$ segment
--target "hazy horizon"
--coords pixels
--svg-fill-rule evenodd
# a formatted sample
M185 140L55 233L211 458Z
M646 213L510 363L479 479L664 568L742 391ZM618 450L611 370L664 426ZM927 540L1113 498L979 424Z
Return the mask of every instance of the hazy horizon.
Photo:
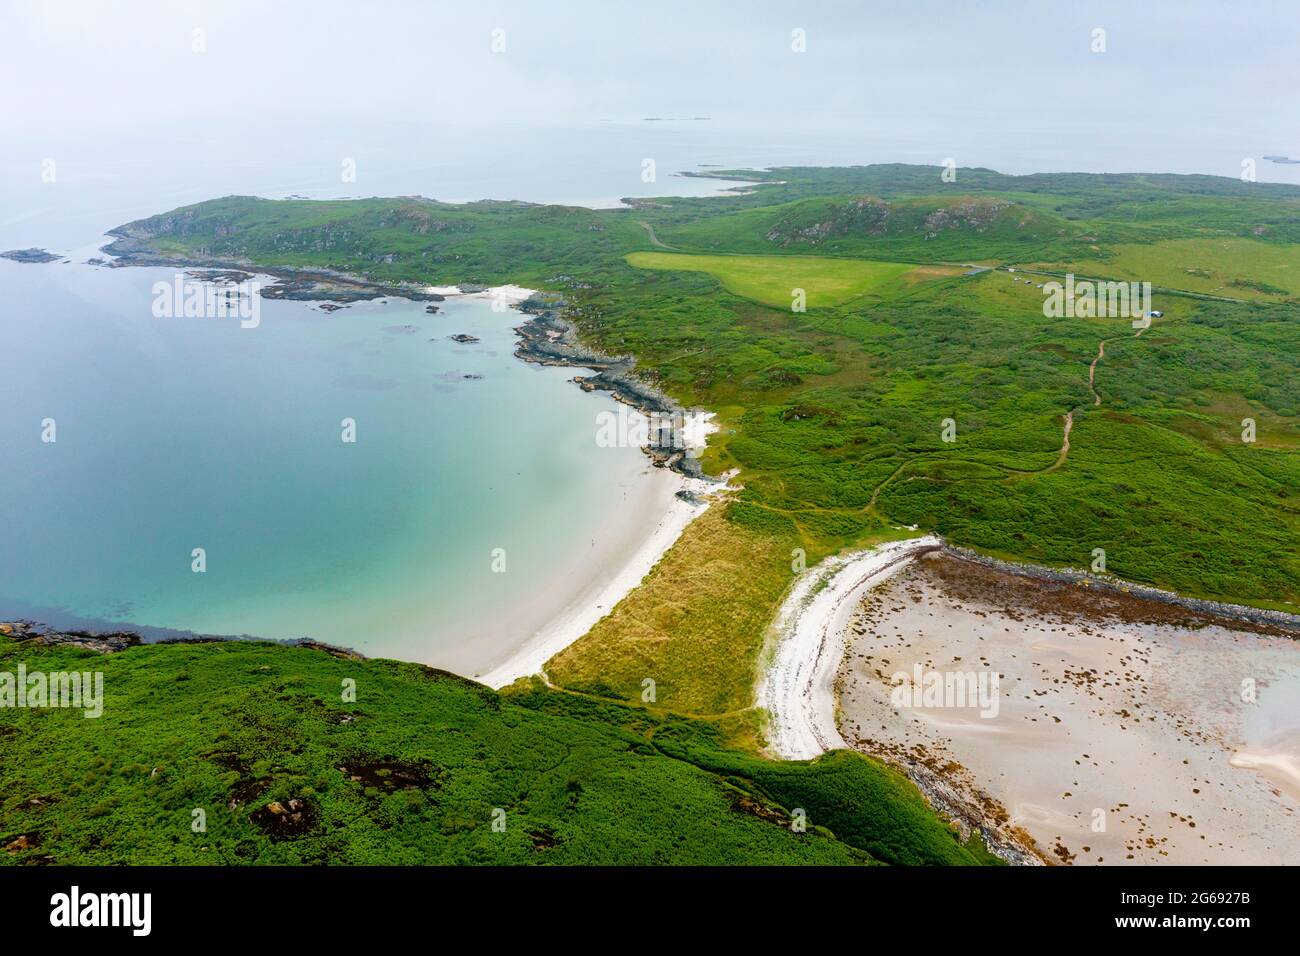
M0 75L10 136L2 160L11 172L51 156L141 162L134 146L148 143L161 164L208 159L208 146L236 165L268 139L290 143L298 128L332 127L355 152L379 146L387 130L501 137L502 131L642 123L647 117L710 117L708 122L643 124L709 128L706 137L809 151L811 161L955 161L1007 171L1172 171L1238 176L1243 158L1255 158L1260 181L1300 181L1296 168L1267 162L1264 155L1300 155L1295 98L1281 95L1300 81L1294 50L1300 7L1271 1L1236 5L1229 14L1209 3L1088 3L1060 10L1010 2L971 8L933 1L907 5L756 3L737 15L721 5L672 3L627 9L580 0L549 11L518 3L367 6L346 0L262 7L246 2L139 3L110 9L87 1L51 5L21 0L0 13Z

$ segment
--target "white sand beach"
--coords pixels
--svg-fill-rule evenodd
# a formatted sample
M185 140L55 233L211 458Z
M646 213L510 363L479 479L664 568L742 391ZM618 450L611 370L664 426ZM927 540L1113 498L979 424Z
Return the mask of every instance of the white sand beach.
M522 677L542 673L546 661L582 637L643 580L691 522L708 507L708 503L693 503L677 497L677 490L689 490L701 495L717 488L705 482L684 478L666 470L657 470L651 500L638 511L638 526L642 531L624 535L622 545L616 555L593 562L584 562L568 579L575 587L567 604L504 659L485 672L473 675L475 679L495 688L503 687Z
M528 600L512 605L507 623L491 635L485 633L466 645L441 654L437 664L499 689L524 676L542 673L546 661L584 635L642 581L684 530L710 503L702 497L720 488L716 482L688 478L664 468L654 468L647 457L647 477L619 507L604 518L601 533L589 550L556 555L551 586ZM464 293L456 286L430 286L424 291L445 296L492 300L513 306L536 294L536 290L514 285L502 285L475 292ZM686 413L683 429L685 446L691 454L701 453L715 427L712 413L693 411ZM647 428L638 428L645 418L631 409L629 434L649 433ZM677 496L681 491L691 492L694 501Z
M688 478L666 469L651 468L653 475L638 499L610 520L605 546L579 558L563 575L565 601L551 612L544 624L502 658L471 676L498 689L526 676L542 673L545 662L581 637L637 587L687 527L710 503L702 497L719 488L715 482ZM691 411L684 416L683 439L689 453L696 455L702 452L715 427L712 413ZM516 304L535 294L535 290L506 284L476 293L463 293L456 287L430 287L429 291L447 295L465 295ZM645 421L638 411L629 412L633 435L638 433L636 423ZM683 491L691 493L695 501L677 497ZM535 607L519 608L521 614L535 613Z
M457 286L428 286L423 290L428 293L450 297L458 296L502 301L508 304L515 304L526 300L536 294L536 290L510 284L492 287L479 292L464 292Z
M845 556L832 557L809 569L797 580L777 616L765 656L768 661L759 684L757 705L767 710L769 749L783 759L810 759L829 750L847 747L835 723L834 678L844 654L845 625L865 593L905 566L918 552L942 544L939 539L928 536L891 543Z

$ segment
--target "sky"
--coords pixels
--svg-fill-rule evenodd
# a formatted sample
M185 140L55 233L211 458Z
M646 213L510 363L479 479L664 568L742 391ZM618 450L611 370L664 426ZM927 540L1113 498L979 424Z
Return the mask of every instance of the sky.
M1224 157L1200 161L1229 176L1237 155L1300 154L1300 2L957 2L709 2L417 2L329 0L262 2L4 0L0 5L0 111L9 148L44 154L58 138L147 134L154 141L201 126L237 137L297 120L491 127L507 123L549 126L706 115L717 124L789 137L817 134L885 143L920 139L944 156L963 148L976 159L1000 160L999 147L1046 154L1074 147L1122 170L1126 153L1158 141L1169 150L1216 148ZM795 52L795 31L802 31L804 50Z
M1300 4L1259 2L1096 3L944 2L883 3L659 2L638 4L565 0L557 3L447 2L175 2L68 0L5 0L0 17L0 77L6 118L16 126L70 121L94 125L151 123L192 114L232 118L284 108L318 114L360 111L383 116L424 115L462 122L491 119L573 121L683 114L762 122L858 122L914 112L1004 117L1024 110L1135 115L1157 112L1251 127L1294 124L1300 73ZM1106 30L1106 52L1091 52L1095 28ZM806 53L791 51L794 29L806 31ZM493 30L504 30L504 52L492 52ZM205 31L196 51L194 30Z

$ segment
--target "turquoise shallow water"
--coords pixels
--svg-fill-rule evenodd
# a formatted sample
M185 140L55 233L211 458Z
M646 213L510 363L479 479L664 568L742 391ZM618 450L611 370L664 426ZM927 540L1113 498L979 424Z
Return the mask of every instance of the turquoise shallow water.
M84 251L71 264L23 265L0 260L4 313L0 328L4 399L0 404L0 618L24 616L65 624L79 620L274 638L314 637L376 654L445 664L465 671L526 634L562 604L569 576L590 549L619 550L620 541L656 515L634 513L653 477L638 449L597 447L595 415L614 406L607 396L586 394L569 382L571 370L530 366L513 357L518 312L497 313L482 299L449 299L434 316L409 300L363 303L329 314L307 303L262 300L260 327L244 330L235 319L157 319L151 313L153 282L174 278L169 270L96 268L80 264ZM41 442L41 422L51 417L57 424L57 442ZM357 421L357 442L341 441L342 419ZM206 549L207 572L192 572L192 549ZM506 573L493 571L494 548L505 549ZM482 340L465 346L447 338L464 331Z
M421 194L442 199L501 198L612 204L621 196L709 192L732 184L674 177L672 172L724 157L692 131L660 129L664 124L523 132L374 127L349 138L333 122L264 128L232 152L224 135L199 120L188 128L110 136L68 127L36 141L0 146L0 250L41 246L70 257L74 264L0 265L0 618L20 616L62 625L112 626L326 640L378 655L424 661L471 674L489 666L618 570L663 514L668 484L635 448L597 448L594 416L615 406L607 396L585 394L570 383L571 371L528 366L513 358L515 313L494 313L484 301L449 301L435 317L411 302L359 304L329 315L305 303L263 301L261 327L241 330L236 321L159 320L150 313L152 283L174 277L168 270L87 268L104 230L139 217L224 194L340 196ZM358 160L357 182L340 183L337 149ZM640 178L645 156L657 157L663 173L655 184ZM41 182L39 158L58 157L57 182ZM344 416L359 422L355 446L338 440ZM56 419L58 442L40 443L40 421ZM206 548L207 573L191 573L191 550ZM445 338L458 331L477 335L481 344L461 346ZM506 549L506 574L491 571L494 548Z
M283 121L241 133L239 150L229 150L229 136L200 117L186 127L112 133L68 127L0 146L0 251L39 245L71 257L74 264L22 265L0 259L0 613L57 623L313 638L474 673L562 612L593 583L593 568L612 575L663 513L666 483L636 449L596 447L594 417L613 403L569 384L570 371L527 366L513 358L515 314L493 313L484 302L449 302L432 318L415 303L362 304L328 315L306 304L264 301L259 329L240 329L235 321L155 320L150 287L170 271L86 267L104 229L177 206L231 193L321 198L417 194L448 200L493 198L609 205L622 196L704 194L733 183L673 176L677 170L776 162L861 161L861 151L759 132L744 136L706 124L598 124L576 129L470 129ZM339 155L357 158L357 182L340 182ZM355 446L338 440L343 417L359 422ZM41 158L58 158L57 182L41 181ZM58 442L40 443L40 421L56 419ZM207 573L190 572L191 550L206 548ZM456 331L474 333L482 343L463 347L445 339ZM507 573L491 572L491 550L506 549ZM641 177L646 156L659 164L656 183Z

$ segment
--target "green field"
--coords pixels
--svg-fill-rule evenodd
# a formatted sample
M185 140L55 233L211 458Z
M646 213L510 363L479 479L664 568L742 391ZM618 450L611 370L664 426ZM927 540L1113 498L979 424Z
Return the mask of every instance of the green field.
M1300 244L1279 244L1242 238L1168 240L1144 245L1122 244L1111 247L1104 258L1095 262L1083 261L1067 264L1066 268L1082 274L1103 274L1112 278L1151 282L1155 285L1236 299L1278 300L1300 296Z
M702 272L714 277L728 290L740 296L771 306L790 308L798 290L803 290L804 305L809 308L839 305L874 291L914 270L914 266L900 263L794 256L695 255L659 252L636 252L625 257L632 266L644 269Z

